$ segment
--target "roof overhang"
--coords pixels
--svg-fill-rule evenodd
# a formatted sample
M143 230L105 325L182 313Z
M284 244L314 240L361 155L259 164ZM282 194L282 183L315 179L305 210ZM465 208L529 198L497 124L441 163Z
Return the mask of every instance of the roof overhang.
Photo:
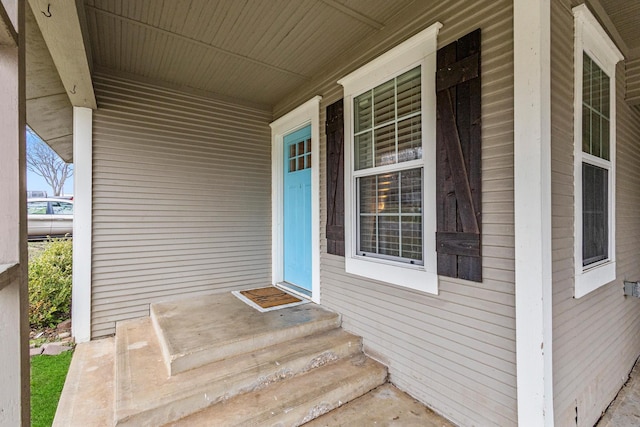
M18 45L18 35L15 30L13 25L7 12L2 4L0 4L0 46L12 46L14 47Z
M27 25L27 124L67 162L73 161L73 106L96 109L96 102L91 77L91 54L85 43L85 16L82 3L74 0L60 0L53 3L41 0L30 0L31 11L27 9L26 17Z

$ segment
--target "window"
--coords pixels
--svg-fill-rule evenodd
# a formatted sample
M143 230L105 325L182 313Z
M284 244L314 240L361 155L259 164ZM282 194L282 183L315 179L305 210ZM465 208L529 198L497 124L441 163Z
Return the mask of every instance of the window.
M354 99L354 143L357 197L357 226L359 234L356 252L361 255L378 257L413 263L422 264L422 161L420 67L417 67L359 96ZM388 172L379 175L374 172L383 166L388 166Z
M32 202L28 202L27 207L27 211L28 215L43 215L47 214L48 205L48 201L34 201Z
M435 240L435 57L438 31L441 25L437 23L340 80L345 93L345 261L347 272L382 281L437 294Z
M575 111L574 138L575 162L574 167L575 229L575 297L580 297L615 279L615 87L615 66L623 57L585 4L573 9L575 20Z
M56 202L51 202L52 212L55 215L72 215L73 213L73 204L68 202L62 202L54 201Z

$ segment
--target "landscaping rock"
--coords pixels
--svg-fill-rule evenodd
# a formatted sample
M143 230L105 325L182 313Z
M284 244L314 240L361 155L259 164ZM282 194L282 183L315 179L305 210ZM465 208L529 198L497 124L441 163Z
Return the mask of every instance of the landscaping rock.
M72 335L68 332L61 332L63 333L59 333L58 336L59 339L62 339L70 337Z
M58 324L56 328L59 332L69 331L71 328L71 319L68 319Z
M47 346L43 345L44 349L43 353L41 354L48 355L52 355L52 356L61 354L62 353L71 350L71 346L67 346L50 343L51 344L45 345Z
M30 355L31 357L42 354L43 350L45 350L41 347L37 347L39 348L30 348Z

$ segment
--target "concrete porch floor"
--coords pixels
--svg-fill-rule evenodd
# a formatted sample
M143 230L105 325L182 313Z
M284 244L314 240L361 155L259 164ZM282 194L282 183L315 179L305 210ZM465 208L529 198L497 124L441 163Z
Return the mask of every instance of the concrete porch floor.
M209 297L202 297L185 309L181 303L162 303L151 309L156 328L163 327L170 360L175 355L195 354L196 358L190 361L199 365L209 362L202 357L222 346L234 346L236 341L243 342L243 336L251 334L250 341L255 342L270 329L282 329L282 340L296 338L295 326L311 320L316 324L326 322L339 324L336 315L312 303L266 313L259 313L228 293ZM118 354L117 336L80 344L76 348L53 425L58 426L113 426L116 422L117 402L113 392L121 386L116 378ZM389 383L386 383L368 393L312 421L312 426L360 425L449 427L453 425ZM163 383L167 374L166 369L160 369L160 379L156 379L158 387L166 392L171 385ZM132 348L137 349L144 337L138 337ZM195 425L216 425L211 419ZM191 370L178 375L189 378ZM202 343L207 342L206 351L202 351ZM162 362L158 359L153 364L162 366ZM134 393L134 388L124 386ZM188 316L198 320L189 321Z
M596 427L631 427L640 426L640 361L637 361L631 373L628 381L622 388L617 396L598 423Z

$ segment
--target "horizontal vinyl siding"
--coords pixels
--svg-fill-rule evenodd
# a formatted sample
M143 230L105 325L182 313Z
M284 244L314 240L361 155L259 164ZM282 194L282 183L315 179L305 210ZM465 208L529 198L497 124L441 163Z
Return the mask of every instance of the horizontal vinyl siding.
M270 158L270 112L193 95L100 73L94 80L99 107L93 117L93 160L92 337L113 334L116 321L148 315L150 302L224 291L268 283L271 275Z
M635 58L637 59L630 60L626 62L626 76L627 80L625 96L627 100L633 101L633 103L637 105L640 104L640 58Z
M386 28L384 37L370 39L332 63L322 79L311 82L306 89L296 93L276 106L275 115L279 116L314 95L322 95L321 119L321 302L342 314L343 327L364 337L366 351L388 365L392 382L459 425L515 425L517 421L516 406L514 276L513 177L513 81L512 4L507 1L459 2L420 2L411 7L410 15L399 17L397 25ZM325 107L342 97L342 87L336 84L336 80L437 20L443 23L438 44L442 46L479 27L482 31L482 85L483 267L484 282L476 283L440 277L440 295L436 296L346 274L343 257L326 254L325 226L326 222L326 142L324 131Z
M640 161L640 116L625 101L625 75L623 62L617 66L617 140L616 242L617 276L615 281L579 299L573 298L574 289L573 134L573 17L570 9L577 3L566 0L552 3L552 178L553 270L553 338L554 411L556 426L592 426L614 397L624 382L640 352L640 300L623 297L622 280L640 280L640 224L637 217L640 206L640 173L637 167Z

